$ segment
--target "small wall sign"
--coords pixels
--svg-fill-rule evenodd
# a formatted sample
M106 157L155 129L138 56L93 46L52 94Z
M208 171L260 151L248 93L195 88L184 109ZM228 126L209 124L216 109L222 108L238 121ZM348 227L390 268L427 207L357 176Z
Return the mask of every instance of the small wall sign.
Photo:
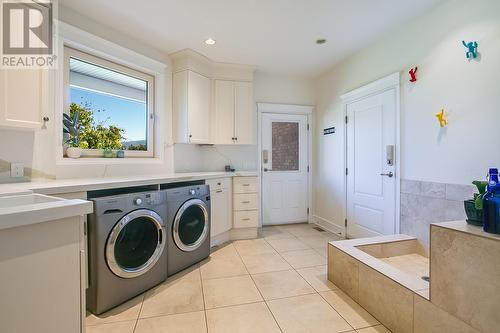
M326 128L323 130L323 134L326 135L334 134L335 132L335 127L328 127L330 128Z

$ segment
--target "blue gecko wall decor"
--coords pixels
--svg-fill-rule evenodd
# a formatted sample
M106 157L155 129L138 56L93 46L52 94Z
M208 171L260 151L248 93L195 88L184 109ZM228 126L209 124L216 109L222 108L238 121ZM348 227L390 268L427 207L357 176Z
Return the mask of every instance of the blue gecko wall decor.
M466 56L468 60L477 58L478 54L477 50L478 46L478 43L474 41L473 43L472 41L467 43L464 41L462 41L463 45L467 48Z

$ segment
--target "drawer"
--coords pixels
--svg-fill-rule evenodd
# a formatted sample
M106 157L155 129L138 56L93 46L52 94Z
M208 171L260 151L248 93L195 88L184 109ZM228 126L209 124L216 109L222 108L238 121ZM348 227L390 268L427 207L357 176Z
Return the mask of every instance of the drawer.
M258 211L256 210L253 210L249 211L240 211L234 212L233 217L233 227L236 228L245 228L258 227Z
M215 191L225 189L229 189L231 185L231 178L219 178L215 179L210 179L206 180L206 184L209 185L210 189L210 191Z
M257 210L259 205L258 204L258 197L256 193L252 193L250 194L234 194L233 199L233 206L235 211L248 210Z
M257 193L258 191L258 177L235 177L233 180L233 192L236 193Z

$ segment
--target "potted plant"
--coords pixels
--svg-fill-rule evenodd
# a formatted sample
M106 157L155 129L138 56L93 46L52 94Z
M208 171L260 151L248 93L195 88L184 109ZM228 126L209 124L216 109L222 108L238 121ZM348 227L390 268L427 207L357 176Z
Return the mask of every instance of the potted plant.
M78 158L82 155L82 150L80 144L79 121L79 113L74 111L72 119L69 114L63 113L63 133L67 134L70 137L64 142L67 146L66 153L67 157L72 158Z
M482 226L483 224L482 215L483 217L483 198L486 192L487 182L485 181L474 181L472 182L476 187L479 192L474 194L474 198L469 200L464 201L464 206L467 217L467 223L474 225Z

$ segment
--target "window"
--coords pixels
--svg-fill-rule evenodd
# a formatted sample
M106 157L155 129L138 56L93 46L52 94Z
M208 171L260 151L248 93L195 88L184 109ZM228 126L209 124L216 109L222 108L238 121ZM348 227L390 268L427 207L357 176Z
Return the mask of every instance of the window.
M65 46L65 113L69 116L69 120L74 120L75 113L79 114L76 128L77 136L67 133L63 133L63 140L67 145L78 146L83 149L83 156L90 157L102 157L105 150L111 150L115 155L117 150L124 150L126 157L154 157L154 105L153 101L154 83L154 77L133 69Z

